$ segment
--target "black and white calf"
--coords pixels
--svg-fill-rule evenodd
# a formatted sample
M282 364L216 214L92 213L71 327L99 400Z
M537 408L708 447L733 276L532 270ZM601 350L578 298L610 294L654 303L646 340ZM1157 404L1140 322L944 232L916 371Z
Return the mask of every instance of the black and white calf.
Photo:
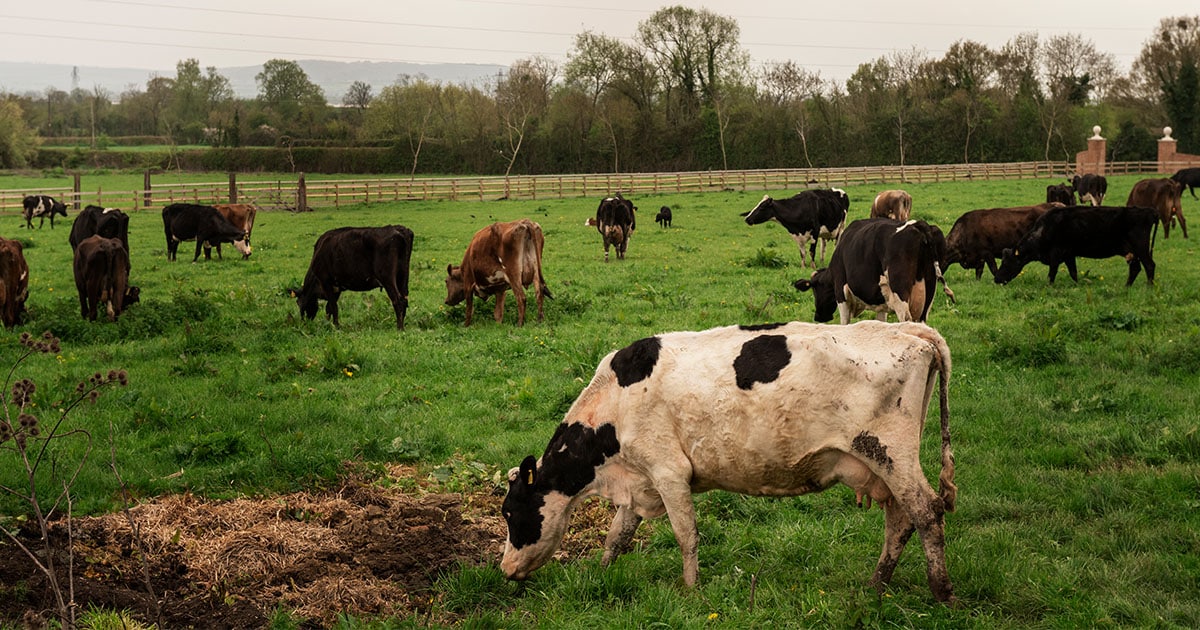
M791 496L821 491L841 482L853 488L860 504L883 506L886 524L883 551L871 580L876 586L888 583L909 537L916 530L924 547L929 585L938 601L955 600L944 557L944 512L953 510L957 492L949 434L948 389L951 355L943 338L933 328L917 323L886 324L870 321L837 328L799 322L662 334L643 339L602 359L593 377L559 425L540 459L530 456L509 472L509 491L501 507L509 532L501 567L508 578L521 580L551 559L562 540L572 511L586 498L597 495L610 499L618 508L607 537L602 562L606 566L627 550L640 521L667 513L682 554L684 583L693 586L698 578L698 536L692 494L717 489L757 496ZM940 489L935 493L920 466L920 439L936 376L940 374L941 446ZM840 395L828 400L829 386Z
M49 216L51 226L53 230L55 214L67 217L66 205L47 195L30 195L23 198L23 217L25 221L25 227L32 229L32 218L39 218L39 229L44 226L45 218Z
M806 190L787 199L776 199L766 196L750 211L742 215L748 225L757 225L773 219L783 225L800 248L803 266L807 266L805 255L808 244L808 259L815 270L817 266L816 246L820 239L820 261L824 263L826 241L837 241L844 227L849 206L848 197L844 191L835 188L827 190Z

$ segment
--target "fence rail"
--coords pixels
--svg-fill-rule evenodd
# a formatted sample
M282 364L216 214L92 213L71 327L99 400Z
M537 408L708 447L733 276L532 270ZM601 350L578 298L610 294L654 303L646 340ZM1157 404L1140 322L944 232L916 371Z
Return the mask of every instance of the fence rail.
M23 197L28 194L48 194L76 208L89 204L136 209L158 207L177 202L211 203L252 202L264 209L290 210L397 201L470 200L480 201L506 199L532 200L603 196L617 192L628 195L693 192L787 190L806 187L992 180L1065 178L1074 173L1072 163L1039 161L1010 163L787 169L654 173L418 178L330 180L308 179L302 173L294 180L238 182L232 173L228 182L209 182L174 184L149 184L141 190L117 191L85 190L79 184L74 188L47 188L32 190L0 190L0 212L21 211ZM1139 162L1112 162L1105 164L1107 174L1159 173L1157 161Z

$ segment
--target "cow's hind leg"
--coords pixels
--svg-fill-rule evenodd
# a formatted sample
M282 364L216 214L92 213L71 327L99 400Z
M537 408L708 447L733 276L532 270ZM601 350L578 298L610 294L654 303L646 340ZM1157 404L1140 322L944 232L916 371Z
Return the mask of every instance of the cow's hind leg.
M944 515L945 511L942 499L936 495L922 475L921 477L912 477L913 484L904 484L910 489L894 497L893 504L899 502L899 507L907 512L907 517L920 537L927 563L927 580L934 597L939 601L951 604L956 602L945 559Z
M619 507L610 526L609 532L605 541L605 548L601 562L602 566L608 566L618 557L630 550L633 536L643 519L629 507Z
M894 500L884 502L885 520L885 538L882 552L870 583L880 589L891 581L893 575L901 554L915 529L908 515L900 505Z

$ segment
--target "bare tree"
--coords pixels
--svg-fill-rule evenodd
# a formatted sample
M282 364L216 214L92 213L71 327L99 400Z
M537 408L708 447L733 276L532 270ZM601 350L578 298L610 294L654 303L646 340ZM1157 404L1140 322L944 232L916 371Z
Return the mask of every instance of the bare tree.
M509 176L529 130L534 126L535 120L547 110L550 97L550 88L557 74L557 67L552 61L542 56L516 61L505 75L500 77L495 88L495 100L508 144L506 155L508 159L505 176Z
M819 95L823 83L819 72L811 72L791 61L769 65L763 74L762 80L768 94L776 104L787 112L793 128L799 139L806 164L812 169L813 165L809 152L808 139L810 129L810 121L808 110L810 100Z

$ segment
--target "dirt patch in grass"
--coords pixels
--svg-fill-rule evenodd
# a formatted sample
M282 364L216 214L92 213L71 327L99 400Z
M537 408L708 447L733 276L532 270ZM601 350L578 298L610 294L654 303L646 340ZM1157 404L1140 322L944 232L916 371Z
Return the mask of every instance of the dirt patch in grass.
M434 610L438 595L430 588L440 574L463 563L476 566L498 563L507 529L499 514L502 495L487 489L468 494L442 493L413 482L413 469L397 468L388 476L407 480L408 491L347 477L333 490L229 501L208 501L188 495L161 497L130 509L137 535L125 513L73 519L74 595L82 611L90 605L129 611L138 619L171 627L237 628L262 627L276 610L284 610L318 625L328 625L341 613L364 617L420 614ZM35 569L30 559L8 541L0 542L0 621L38 626L52 615L53 597L45 579ZM600 548L612 513L608 505L592 501L580 508L559 558L585 557ZM58 521L54 527L57 566L65 584L68 556L62 544L67 538L67 523ZM31 526L20 532L31 549L42 547Z

